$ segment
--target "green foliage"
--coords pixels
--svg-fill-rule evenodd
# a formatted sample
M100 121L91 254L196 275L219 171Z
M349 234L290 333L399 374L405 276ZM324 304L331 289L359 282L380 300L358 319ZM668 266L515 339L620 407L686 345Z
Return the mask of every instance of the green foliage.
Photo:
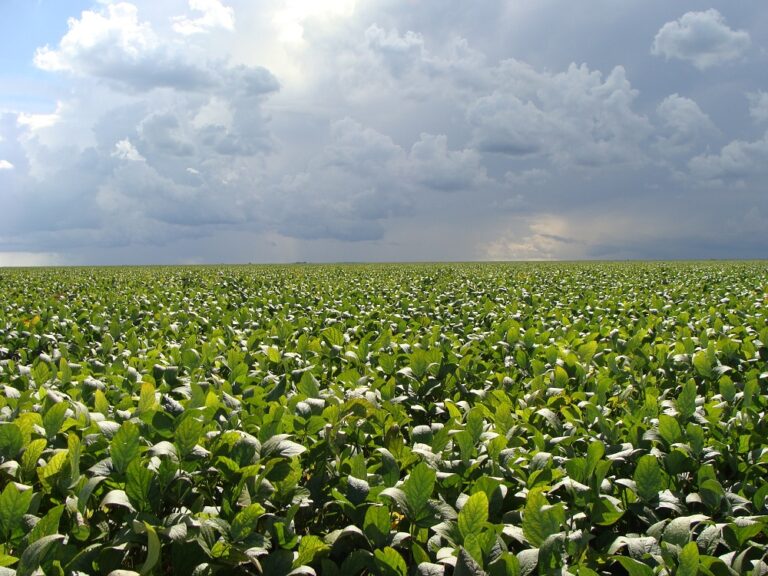
M768 268L763 262L659 263L218 267L0 270L0 532L0 571L4 574L196 574L460 575L763 574L768 543L768 323Z

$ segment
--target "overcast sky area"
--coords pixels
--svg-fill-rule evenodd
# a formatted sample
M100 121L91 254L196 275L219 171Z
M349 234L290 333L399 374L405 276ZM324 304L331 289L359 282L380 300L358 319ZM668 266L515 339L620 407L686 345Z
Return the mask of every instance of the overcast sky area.
M573 2L546 0L135 0L128 2L61 0L0 0L0 265L340 261L761 258L768 256L768 1L715 2L647 0Z

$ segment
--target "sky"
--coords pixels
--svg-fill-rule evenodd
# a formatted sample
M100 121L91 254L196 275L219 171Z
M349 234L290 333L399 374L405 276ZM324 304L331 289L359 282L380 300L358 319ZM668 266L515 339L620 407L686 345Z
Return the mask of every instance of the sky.
M249 262L765 258L768 253L768 6L764 0L719 1L414 0L0 0L0 266Z

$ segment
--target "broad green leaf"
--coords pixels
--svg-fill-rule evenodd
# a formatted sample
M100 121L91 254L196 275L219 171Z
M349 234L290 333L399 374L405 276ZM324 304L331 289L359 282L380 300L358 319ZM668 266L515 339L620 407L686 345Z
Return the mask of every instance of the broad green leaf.
M482 570L482 566L476 557L476 555L482 556L479 549L473 553L473 552L464 547L460 547L458 556L453 574L456 576L486 576L486 573Z
M68 450L61 450L52 455L48 462L43 466L37 469L37 473L40 481L46 491L50 491L53 487L52 479L59 474L69 461L69 454Z
M713 365L707 350L702 350L693 355L692 362L698 374L705 378L710 378L713 373Z
M382 550L374 550L374 561L379 573L383 576L407 576L407 566L401 555L395 549L387 547Z
M528 493L524 510L522 526L525 537L535 548L541 546L548 537L559 532L561 524L565 519L565 513L560 505L550 506L541 488L535 488Z
M125 421L110 442L110 453L115 470L119 473L124 473L127 469L130 463L139 455L140 441L140 430L133 422Z
M24 437L19 427L14 423L0 423L0 458L7 459L15 459L18 454L22 449L24 445Z
M488 520L488 500L485 492L478 492L469 497L460 511L458 515L458 526L463 538L473 534L477 534L482 531Z
M287 435L279 434L270 438L263 443L261 451L262 458L274 457L291 458L300 455L306 451L305 447L288 439Z
M298 554L293 566L297 568L300 566L311 564L318 560L320 556L328 552L330 548L322 539L314 535L306 535L301 538L298 548Z
M156 393L155 386L151 383L145 382L141 384L138 408L138 412L141 414L145 414L155 409L157 403L155 393Z
M97 389L94 393L94 407L95 411L102 414L106 417L108 417L110 412L110 404L104 393L100 390Z
M23 516L27 511L32 500L33 494L32 490L19 491L14 483L8 483L0 496L0 530L4 540L8 540L14 530L21 527L21 521Z
M591 517L595 524L603 526L607 526L615 524L624 514L625 512L619 508L617 504L608 497L599 497L593 505Z
M639 496L646 501L651 501L658 497L658 493L663 489L663 482L662 471L656 457L652 455L644 455L638 461L634 474L634 478Z
M696 405L697 388L695 382L692 380L688 380L677 398L677 408L683 421L689 418L695 413Z
M149 509L149 500L154 474L151 470L147 468L140 458L135 458L128 466L126 473L126 478L125 491L129 499L137 510L143 511Z
M696 542L690 542L685 545L680 553L678 560L679 561L676 576L697 576L699 569L699 552Z
M436 478L436 471L424 463L420 463L413 468L408 478L402 485L402 490L405 496L408 508L412 516L412 520L418 520L422 517L426 510L428 502L432 495L434 489Z
M44 537L53 535L58 533L60 520L65 507L64 505L59 505L49 510L35 525L29 533L27 537L27 543L31 544Z
M248 506L237 514L231 524L230 535L232 541L236 542L248 537L255 528L259 518L266 512L264 508L261 504L255 503Z
M27 547L21 557L16 572L16 576L31 576L55 554L58 543L65 539L65 535L55 534L42 537Z
M661 414L659 417L659 433L666 442L670 444L679 443L682 439L682 430L677 420L673 417L666 414Z
M203 423L194 417L188 417L183 419L179 426L176 428L173 440L178 449L179 457L183 459L190 454L198 443L203 430Z
M363 530L366 536L376 549L384 546L387 541L391 526L390 513L386 507L382 506L370 506L366 511L363 527Z
M46 439L37 439L30 442L27 446L22 455L21 466L22 477L28 478L35 472L40 458L47 445Z
M43 416L43 425L47 438L51 438L58 433L66 418L66 413L69 407L67 403L62 401L51 406Z

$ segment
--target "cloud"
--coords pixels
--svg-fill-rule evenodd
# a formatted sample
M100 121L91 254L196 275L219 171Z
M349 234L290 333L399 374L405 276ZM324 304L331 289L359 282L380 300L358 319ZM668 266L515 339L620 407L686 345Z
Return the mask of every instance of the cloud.
M15 167L1 172L0 251L49 254L84 262L97 253L101 262L156 260L229 260L529 258L633 257L707 255L694 245L712 228L712 213L732 212L733 223L753 208L752 227L757 230L768 212L762 189L768 157L766 139L751 135L754 123L767 121L758 63L744 59L744 74L716 68L680 89L679 78L653 72L647 43L665 20L662 9L613 6L597 17L555 30L560 41L543 46L556 9L552 3L490 2L478 8L450 0L441 5L400 0L280 0L271 3L122 0L97 4L72 18L61 39L37 51L35 81L45 82L41 95L0 107L0 157ZM728 22L757 21L758 8L729 5ZM700 26L686 15L676 22L678 35L694 31L704 47ZM717 250L736 254L745 243L734 233ZM659 36L660 47L669 47L669 28ZM743 117L747 93L753 121ZM739 38L718 14L714 21ZM623 34L630 24L639 34Z
M698 180L719 183L727 182L736 183L743 183L748 179L768 175L768 131L760 140L750 142L741 140L735 140L724 146L719 153L699 155L691 159L688 164L691 175Z
M196 18L190 18L186 16L180 16L173 18L173 30L182 35L190 35L208 32L214 29L219 28L230 31L234 29L235 23L235 19L234 10L230 7L224 5L218 0L189 0L189 8L203 14Z
M497 238L481 244L479 250L482 259L495 261L542 260L550 260L567 258L580 254L581 250L578 242L568 236L570 232L570 226L566 219L560 216L552 214L541 214L526 220L519 220L513 221L511 226L504 228Z
M4 159L0 159L0 171L12 170L14 169L14 165L9 161Z
M768 92L760 91L747 94L750 107L750 115L758 122L768 122Z
M114 151L112 152L112 156L120 159L135 162L144 162L145 158L140 154L128 139L124 139L116 142Z
M488 180L485 169L482 165L481 156L476 150L467 148L462 150L448 150L448 138L444 135L434 135L422 133L418 141L412 145L409 157L411 172L415 181L420 184L432 189L447 192L451 192L473 190L476 186L481 185Z
M655 56L664 56L667 60L677 59L689 62L699 69L704 70L741 58L752 43L748 31L730 29L721 13L713 8L702 12L688 12L679 19L665 23L655 36L651 51Z
M35 65L42 70L54 72L66 72L79 77L88 77L109 82L114 86L132 92L144 92L159 88L169 88L179 91L197 92L245 90L257 93L271 92L278 89L277 79L262 67L229 66L225 62L209 60L204 49L192 43L180 44L157 32L149 21L140 21L138 8L133 4L126 2L105 5L100 11L83 10L80 18L70 18L67 32L62 38L57 49L46 46L37 50L34 59ZM196 2L192 3L217 23L217 7L225 8L215 1L203 0ZM191 25L188 21L183 28L188 31Z
M675 93L665 98L657 107L656 112L662 123L662 129L658 139L658 146L664 154L677 154L689 152L692 148L712 135L719 132L708 115L704 113L695 101Z
M284 177L269 197L269 213L274 217L277 231L287 236L308 239L330 238L351 241L375 240L381 238L384 232L382 221L402 211L407 202L400 177L403 173L406 159L405 151L387 136L350 118L343 118L330 126L329 140L321 152L310 160L305 170Z
M528 64L515 60L506 60L500 64L495 74L498 83L491 93L478 98L468 106L467 118L473 129L473 143L480 151L516 157L540 157L548 159L560 166L594 167L620 163L635 163L644 161L643 144L653 130L649 121L631 108L638 93L627 80L624 68L617 66L606 76L583 65L571 64L565 72L557 73L538 71Z

